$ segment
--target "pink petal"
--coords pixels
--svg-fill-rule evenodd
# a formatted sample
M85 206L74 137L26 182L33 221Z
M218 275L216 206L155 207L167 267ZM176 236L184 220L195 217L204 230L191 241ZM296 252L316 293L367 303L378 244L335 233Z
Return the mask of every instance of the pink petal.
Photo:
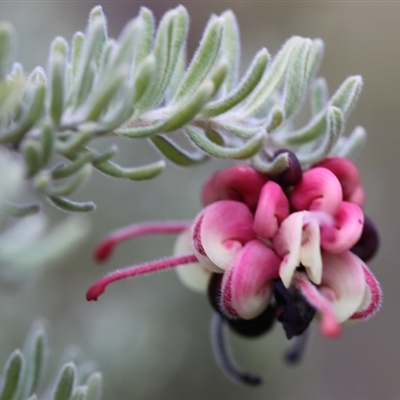
M352 315L350 319L352 320L367 319L371 317L378 311L381 306L382 302L382 292L379 283L373 274L364 263L363 268L366 284L366 289L362 303L358 310Z
M364 270L364 263L356 256L349 251L339 254L331 254L324 251L322 256L323 260L323 270L322 281L319 290L330 302L334 310L336 316L339 322L343 322L347 320L359 309L364 298L366 288Z
M289 202L281 187L276 182L269 181L262 188L255 214L253 228L258 236L269 239L275 235L281 222L289 215Z
M178 277L183 284L190 289L196 292L206 292L211 276L211 272L202 267L200 262L187 263L189 264L175 267ZM191 237L191 232L188 230L178 236L174 246L173 256L179 256L193 252Z
M193 230L193 240L195 244L195 248L206 257L216 266L221 269L226 269L237 253L247 241L257 238L252 228L253 222L253 215L244 203L228 200L223 200L212 204L206 207L201 214L201 218L195 224Z
M342 201L342 190L339 182L333 173L324 168L318 167L309 170L304 173L302 181L297 185L293 189L290 196L290 201L292 205L296 210L323 211L333 215L336 213Z
M343 193L343 198L344 200L353 202L362 207L365 199L364 190L360 183L360 177L358 169L352 161L346 158L338 157L329 157L316 164L315 167L322 167L327 169L334 173L341 185Z
M260 192L263 185L268 181L268 177L248 165L236 165L214 173L208 180L207 180L202 189L201 198L204 205L208 205L219 200L234 200L245 203L253 212L257 205Z
M269 248L265 244L258 240L253 240L245 244L242 250L238 253L225 273L222 282L222 300L224 308L232 315L232 308L242 318L247 319L251 319L262 313L265 309L269 302L272 294L272 286L269 280L278 278L280 261L279 257Z
M338 211L334 217L335 226L321 224L321 247L325 250L332 253L341 253L348 250L357 243L361 236L363 229L364 219L364 215L360 207L354 203L344 201L341 204Z
M287 289L290 286L294 272L301 265L305 267L309 277L314 283L319 284L321 280L322 272L322 261L320 251L320 236L319 227L317 219L313 218L313 213L305 211L303 212L297 212L290 215L283 221L277 233L273 239L273 246L278 256L282 258L282 262L280 266L280 278Z

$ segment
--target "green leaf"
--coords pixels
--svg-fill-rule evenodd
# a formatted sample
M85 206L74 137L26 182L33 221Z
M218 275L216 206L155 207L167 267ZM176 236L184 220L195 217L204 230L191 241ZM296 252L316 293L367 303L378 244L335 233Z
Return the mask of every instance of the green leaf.
M305 154L297 154L299 160L302 165L306 164L309 165L313 164L321 160L325 157L330 154L333 149L343 130L344 125L343 120L343 116L341 112L338 108L334 107L330 107L327 115L328 119L327 130L329 131L324 135L322 143L318 143L312 151Z
M71 132L64 140L60 140L56 141L55 145L56 151L62 154L72 153L79 150L92 138L93 134L93 129L85 129L81 127L81 130L77 132Z
M312 41L308 39L304 39L295 49L292 54L286 77L282 106L286 119L290 118L298 109L306 93L308 87L310 75L309 60L312 49Z
M289 160L288 153L284 152L275 157L272 161L267 161L262 158L261 154L255 155L251 160L251 164L259 171L268 175L277 175L287 169Z
M352 109L355 105L361 92L363 84L362 78L359 76L351 76L345 80L332 97L330 101L330 105L339 109L343 115L343 117L345 120Z
M324 44L322 40L318 38L313 40L312 41L312 50L310 56L310 58L308 64L308 70L307 74L309 75L310 79L310 80L314 80L317 74L323 59L324 51Z
M8 359L4 368L0 392L0 400L12 400L14 395L17 391L18 385L21 379L21 372L23 368L24 362L24 358L20 350L15 350Z
M158 175L162 172L165 167L165 163L164 159L154 163L139 167L129 168L124 168L110 161L107 161L99 163L92 163L96 168L107 175L119 178L124 178L132 180L144 180L151 179Z
M11 79L0 82L0 126L4 126L8 124L12 117L19 103L21 103L24 92L25 80L16 76L12 81Z
M55 134L52 125L49 121L46 121L43 125L41 129L40 135L41 157L42 165L40 166L45 166L49 161L53 151Z
M154 76L157 67L156 60L153 54L151 54L143 61L139 67L135 80L133 87L133 92L132 99L134 104L138 103L146 92L150 87L151 80Z
M66 182L61 185L56 186L48 185L46 189L46 194L53 197L66 196L71 194L77 190L84 183L90 178L92 170L92 164L86 164L77 172L69 178Z
M223 88L223 93L229 93L235 86L237 82L240 64L240 38L239 27L234 13L230 10L224 12L221 16L223 23L223 31L221 47L222 54L227 60L228 65L230 66Z
M259 151L264 143L265 137L264 132L260 131L259 133L242 145L237 147L226 147L220 146L213 142L209 140L207 136L202 132L197 129L186 128L186 131L192 141L201 149L207 153L215 157L221 158L240 159L245 159L249 158Z
M67 63L68 45L65 39L61 37L58 37L52 41L48 65L49 75L48 107L49 114L57 125L60 121L64 108L65 88L67 68Z
M167 137L158 135L150 139L152 142L163 155L176 164L182 166L189 166L198 164L208 159L206 155L198 152L196 153L190 153L182 148Z
M48 198L52 204L61 209L65 211L72 212L89 212L95 210L96 206L94 202L90 201L83 202L75 201L68 199L64 197L56 196L50 196L49 194Z
M172 111L170 116L153 125L141 127L125 128L116 130L115 133L134 138L147 137L157 133L167 132L179 129L181 127L192 120L200 111L213 94L214 90L214 85L211 81L207 81L202 84L187 102L178 107L177 105Z
M71 60L71 64L69 69L68 80L68 84L67 86L69 90L68 93L68 97L71 97L70 89L75 86L75 81L78 73L80 61L83 52L83 48L85 40L85 35L81 32L76 32L73 37L72 41Z
M87 394L85 400L100 400L102 388L102 377L101 373L93 373L89 378L87 382Z
M94 158L94 154L93 154L89 152L83 152L73 161L68 165L67 166L55 169L52 172L52 177L55 179L65 178L74 174L86 165L86 164L91 163Z
M137 20L140 27L139 34L134 40L135 50L135 54L134 59L132 65L135 66L140 65L143 60L151 53L152 48L155 29L155 20L153 14L149 9L145 7L141 7Z
M70 400L85 400L87 393L87 388L83 386L80 386L75 389L72 396Z
M101 164L102 163L109 160L115 156L118 152L118 146L114 144L110 146L109 150L101 154L95 156L92 162L93 165Z
M181 83L176 92L170 104L172 106L182 103L197 90L204 81L216 63L220 48L223 27L221 18L214 16L212 16L209 21L206 28L198 48L183 78Z
M178 61L180 51L185 41L187 32L188 18L186 10L181 6L176 9L170 11L165 14L160 22L155 41L154 48L154 55L158 73L153 75L148 89L135 106L138 115L158 104L165 92L172 77L176 62Z
M161 123L158 129L159 132L166 132L173 131L181 127L192 120L202 109L207 102L213 94L215 85L210 81L205 81L193 94L184 104L174 109L171 116Z
M202 116L207 117L214 117L230 110L244 100L254 89L260 81L265 71L269 59L269 55L267 49L262 49L257 53L244 77L238 85L229 93L224 97L206 105L202 113Z
M0 143L8 143L18 141L33 127L37 120L41 115L44 106L45 90L45 82L37 82L36 84L29 88L27 96L27 103L21 116L10 128L0 133Z
M54 394L52 398L54 400L69 400L73 392L75 377L76 379L76 366L72 363L67 363L63 368L57 382Z
M253 114L264 105L275 91L280 83L281 83L286 74L288 65L293 53L303 42L302 38L295 36L288 40L273 60L271 66L266 70L258 84L246 101L245 105L241 108L240 113L243 118Z
M16 42L15 33L13 28L11 24L7 22L1 22L0 25L0 81L4 79L6 75L15 52L16 46Z
M326 106L328 102L328 87L325 78L318 78L314 83L312 88L311 99L311 103L312 115L314 116L320 113Z
M344 138L344 137L340 138L332 152L334 154L340 157L351 158L355 157L362 147L365 145L367 136L365 129L361 126L357 126L348 137Z
M22 149L22 153L24 157L25 165L25 176L29 178L35 175L39 170L42 164L41 154L41 150L40 146L37 142L28 139L23 142Z
M37 204L23 204L5 203L3 206L7 214L13 217L20 218L38 213L40 210L40 206Z
M38 386L44 367L47 350L47 339L43 321L39 321L31 327L26 339L23 350L25 361L19 386L14 398L16 400L25 400L35 392Z

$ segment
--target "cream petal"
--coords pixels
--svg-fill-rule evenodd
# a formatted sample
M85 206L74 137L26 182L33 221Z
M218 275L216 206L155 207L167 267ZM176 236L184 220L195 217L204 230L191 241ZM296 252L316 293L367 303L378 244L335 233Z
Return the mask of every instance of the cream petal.
M364 298L366 288L366 284L364 272L363 263L357 256L348 251L340 254L332 254L325 252L322 253L323 265L323 272L321 285L319 287L320 292L330 301L338 321L342 323L350 318L360 307Z
M202 267L199 262L197 262L188 264L176 267L176 270L178 277L182 283L190 289L196 292L206 292L211 275L209 271ZM193 251L193 249L190 230L188 230L178 236L174 246L173 254L178 256L181 255L188 254Z

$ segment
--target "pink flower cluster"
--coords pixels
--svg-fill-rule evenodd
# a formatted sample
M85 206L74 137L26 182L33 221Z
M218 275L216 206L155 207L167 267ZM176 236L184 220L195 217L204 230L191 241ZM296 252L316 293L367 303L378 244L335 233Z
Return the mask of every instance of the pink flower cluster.
M96 254L98 261L108 257L117 243L139 235L158 233L179 233L173 257L116 271L106 276L90 287L87 293L87 300L96 300L109 284L114 281L155 271L176 267L181 280L194 290L207 291L210 301L217 313L216 336L222 323L228 324L234 331L245 336L256 336L267 331L275 321L281 322L288 338L302 336L316 315L319 319L321 332L328 337L339 336L341 323L368 318L377 311L381 303L381 291L377 280L365 264L375 253L378 247L378 236L375 227L363 213L364 193L356 166L347 159L336 157L328 158L302 172L296 156L288 150L289 167L279 175L268 176L247 165L233 166L213 174L203 186L201 196L204 207L192 222L176 222L141 224L114 232L99 245ZM257 378L236 372L227 375L239 374L239 381L252 384L259 383ZM221 365L227 357L224 351L217 349L216 353ZM225 361L224 370L233 368Z

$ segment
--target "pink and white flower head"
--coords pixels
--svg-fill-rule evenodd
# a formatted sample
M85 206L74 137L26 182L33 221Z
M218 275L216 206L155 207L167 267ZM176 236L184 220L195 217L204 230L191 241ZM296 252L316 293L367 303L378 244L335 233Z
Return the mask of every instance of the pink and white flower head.
M229 377L243 383L254 385L262 382L258 376L239 371L230 359L222 329L226 324L236 333L250 338L268 332L275 320L281 323L288 338L298 337L295 345L287 355L288 360L294 362L300 358L308 326L316 317L320 322L321 332L330 338L340 334L340 324L350 320L364 319L374 314L381 304L381 293L379 284L364 262L373 256L379 244L376 228L363 212L364 194L357 169L350 161L336 157L326 159L303 173L294 153L288 152L289 168L277 175L267 176L246 165L233 166L214 174L206 181L201 194L204 207L192 222L174 222L141 224L115 231L99 245L95 257L100 261L106 259L119 242L144 234L171 233L179 234L172 257L115 271L107 275L91 286L87 293L87 300L97 300L109 284L117 280L175 267L182 282L195 291L206 292L216 313L212 325L213 347L219 364Z

